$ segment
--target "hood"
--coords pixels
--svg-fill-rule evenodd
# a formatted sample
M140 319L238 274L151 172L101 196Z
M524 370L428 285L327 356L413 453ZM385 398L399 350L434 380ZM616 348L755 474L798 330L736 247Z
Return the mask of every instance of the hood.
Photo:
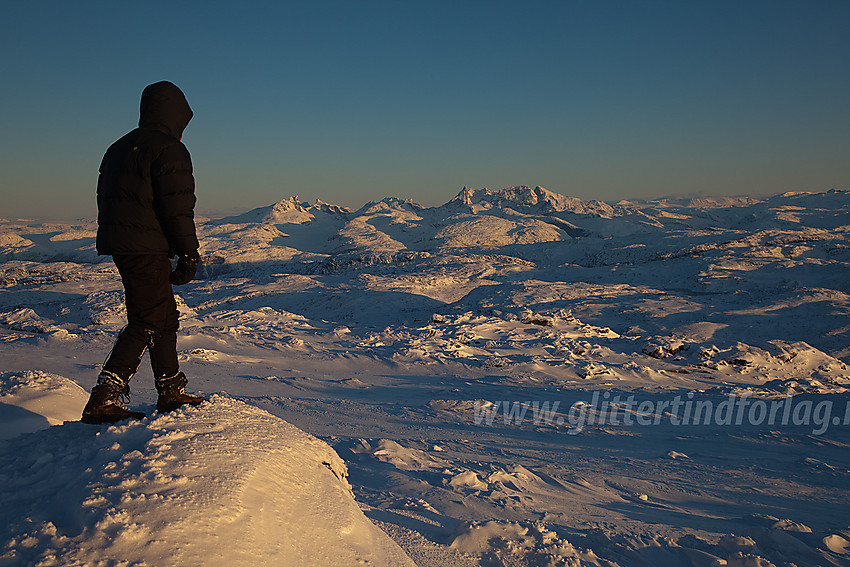
M161 81L147 86L143 91L141 99L139 127L159 130L178 139L182 137L183 132L193 115L192 111L182 91L173 83L166 81Z

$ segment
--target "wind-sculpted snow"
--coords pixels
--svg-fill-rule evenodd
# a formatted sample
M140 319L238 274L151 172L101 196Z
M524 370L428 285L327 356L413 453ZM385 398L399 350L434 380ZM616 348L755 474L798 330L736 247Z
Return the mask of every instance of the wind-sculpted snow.
M365 514L394 538L418 565L849 565L850 452L850 286L850 193L843 191L768 196L677 198L609 203L574 199L539 188L517 187L496 191L467 189L437 208L389 197L354 210L291 198L239 215L198 221L203 262L196 281L175 289L181 314L180 362L194 388L247 401L328 442L348 464L351 485ZM125 318L120 281L112 262L93 253L94 222L68 223L0 222L0 350L6 376L68 377L88 389ZM134 404L152 404L155 396L146 362L132 384ZM45 427L66 415L41 418L31 408L9 410L23 429ZM6 405L40 398L20 393ZM36 551L48 542L33 536Z
M352 497L345 464L329 446L280 419L247 404L219 396L197 409L186 410L138 422L99 427L70 422L7 441L0 456L0 565L258 565L321 565L345 567L361 564L391 566L414 565L394 543L365 517ZM45 388L43 376L19 377L20 386L49 397L57 394Z

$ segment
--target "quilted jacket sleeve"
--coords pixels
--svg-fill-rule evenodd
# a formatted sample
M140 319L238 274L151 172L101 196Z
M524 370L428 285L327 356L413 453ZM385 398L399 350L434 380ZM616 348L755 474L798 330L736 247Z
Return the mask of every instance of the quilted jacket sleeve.
M183 254L196 251L199 246L194 223L194 208L196 201L191 157L185 146L180 141L166 146L154 160L151 169L151 179L154 193L155 209L172 253Z

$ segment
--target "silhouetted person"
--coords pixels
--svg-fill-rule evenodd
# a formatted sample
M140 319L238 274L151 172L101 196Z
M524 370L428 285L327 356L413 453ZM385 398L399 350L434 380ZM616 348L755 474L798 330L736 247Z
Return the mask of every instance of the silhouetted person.
M143 418L146 414L133 411L124 405L129 402L129 381L136 372L144 354L148 350L158 395L157 411L170 411L185 404L198 405L205 399L185 393L187 378L179 369L176 350L178 323L178 313L171 285L184 285L194 278L199 255L194 222L195 193L190 154L181 141L183 132L193 115L182 91L172 83L164 81L147 86L141 96L139 127L122 137L108 148L101 163L97 189L98 218L97 249L99 255L112 255L124 287L128 324L120 333L92 391L81 420L86 423L112 423L128 418ZM170 258L178 257L176 269L172 271Z

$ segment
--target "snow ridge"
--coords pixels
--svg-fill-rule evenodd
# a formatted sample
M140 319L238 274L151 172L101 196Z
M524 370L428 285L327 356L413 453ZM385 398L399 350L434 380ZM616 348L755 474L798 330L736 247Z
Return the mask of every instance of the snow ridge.
M0 493L0 542L0 565L108 565L119 558L125 564L170 565L255 565L259 562L284 565L414 565L401 550L363 515L352 495L345 464L328 445L260 409L223 396L216 396L202 407L109 427L96 427L69 422L8 441L0 457L0 478L5 479ZM61 466L40 466L51 461L62 462Z

